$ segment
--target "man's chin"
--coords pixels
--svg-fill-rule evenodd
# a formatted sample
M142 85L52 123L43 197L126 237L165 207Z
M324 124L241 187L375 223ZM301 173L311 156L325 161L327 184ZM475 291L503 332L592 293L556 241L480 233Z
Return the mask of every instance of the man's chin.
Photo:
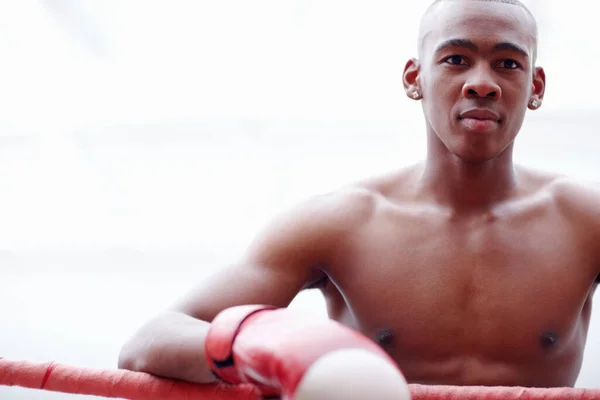
M495 132L490 134L479 134L464 130L457 126L453 126L444 134L436 133L437 137L449 153L461 161L471 163L484 163L494 159L501 155L509 147L512 140L510 135L504 130Z
M480 164L485 163L494 159L498 157L502 152L497 150L487 149L462 148L460 149L449 149L450 151L459 161L470 164Z

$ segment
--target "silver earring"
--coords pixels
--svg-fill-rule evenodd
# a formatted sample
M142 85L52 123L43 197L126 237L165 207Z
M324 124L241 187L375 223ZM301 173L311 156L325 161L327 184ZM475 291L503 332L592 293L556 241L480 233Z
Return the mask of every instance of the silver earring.
M531 102L531 106L535 108L539 107L538 106L538 104L537 100L532 100Z
M413 92L412 96L414 99L418 99L420 96L419 92L418 91L414 91L416 92Z

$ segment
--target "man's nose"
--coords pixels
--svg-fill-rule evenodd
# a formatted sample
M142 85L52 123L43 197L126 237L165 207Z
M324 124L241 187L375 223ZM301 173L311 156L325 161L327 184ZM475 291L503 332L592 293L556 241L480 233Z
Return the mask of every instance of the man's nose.
M486 98L496 100L500 98L502 93L500 86L496 83L491 75L488 71L484 71L482 67L479 71L473 71L473 73L465 83L463 87L463 95L468 98Z

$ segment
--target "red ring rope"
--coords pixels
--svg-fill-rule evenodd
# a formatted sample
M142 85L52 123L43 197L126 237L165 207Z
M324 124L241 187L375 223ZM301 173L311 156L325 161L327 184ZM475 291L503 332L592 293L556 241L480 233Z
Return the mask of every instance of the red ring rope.
M77 367L54 362L36 363L28 361L12 361L0 358L0 385L14 386L75 394L83 394L114 398L122 398L136 400L259 400L258 392L250 385L229 386L222 384L197 384L160 378L148 374L117 369L107 370ZM429 386L412 384L410 387L413 400L594 400L600 400L600 389L595 389L499 387L489 387Z

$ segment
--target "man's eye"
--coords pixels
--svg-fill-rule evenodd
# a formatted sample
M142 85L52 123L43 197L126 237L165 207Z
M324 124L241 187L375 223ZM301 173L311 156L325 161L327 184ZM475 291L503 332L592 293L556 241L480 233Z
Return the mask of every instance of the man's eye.
M507 60L502 60L502 62L500 64L502 68L509 69L516 69L520 67L520 66L516 61L509 59L505 59Z
M459 65L463 64L464 58L461 56L457 55L453 55L445 59L445 63L446 62L453 65Z

